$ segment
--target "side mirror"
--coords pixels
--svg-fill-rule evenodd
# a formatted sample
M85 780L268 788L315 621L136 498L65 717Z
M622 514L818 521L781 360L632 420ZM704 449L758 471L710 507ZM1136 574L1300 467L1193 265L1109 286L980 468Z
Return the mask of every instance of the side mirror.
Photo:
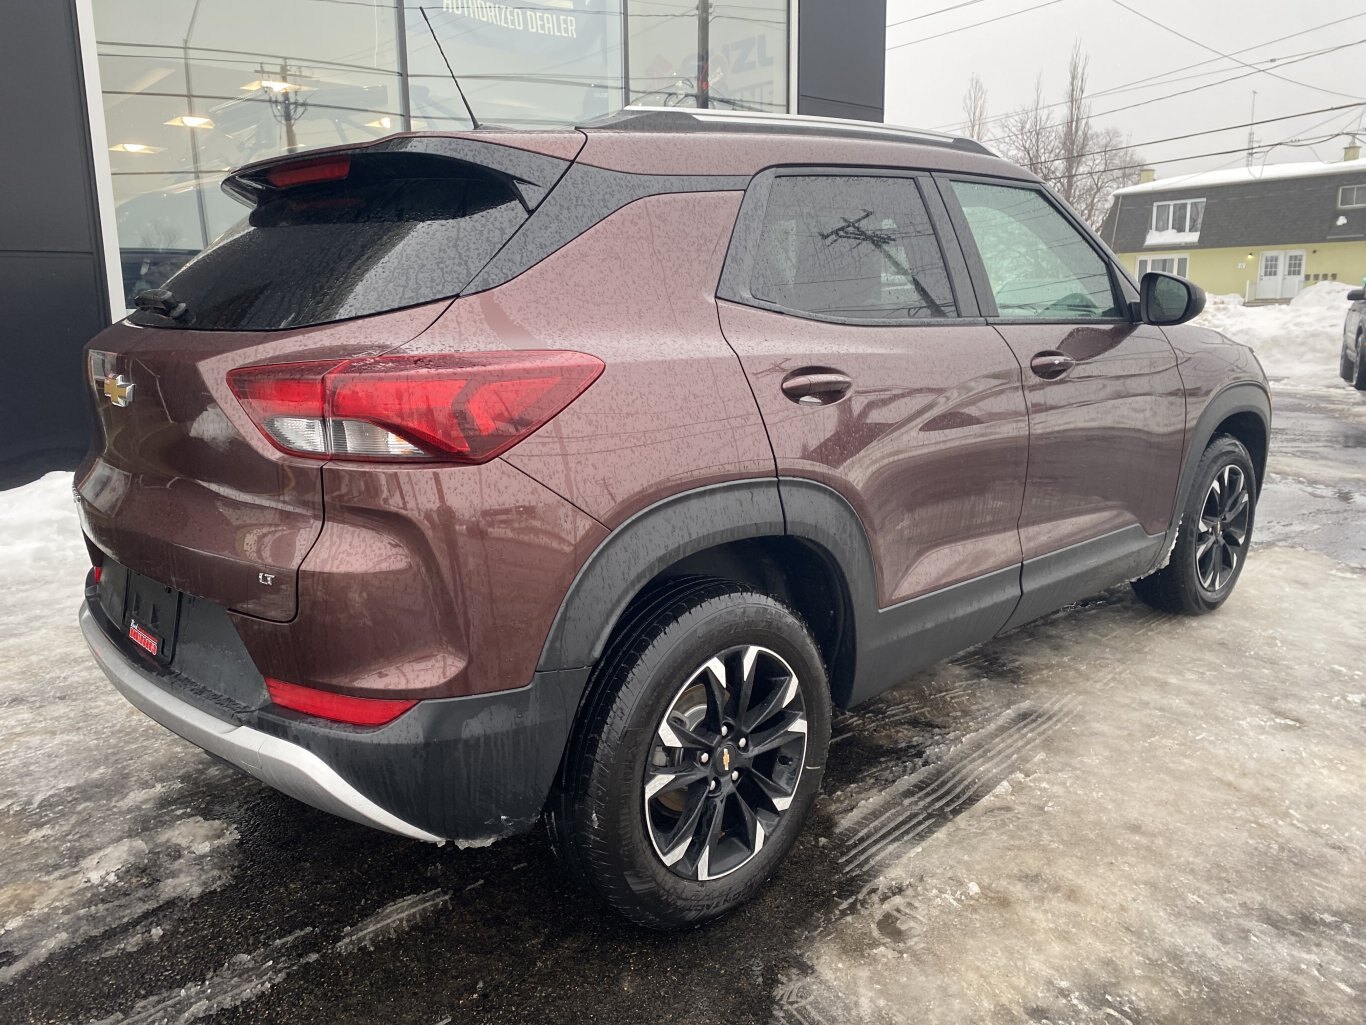
M1174 326L1186 323L1198 317L1206 307L1206 295L1203 289L1186 279L1158 272L1149 272L1143 276L1140 286L1140 318L1144 323L1156 326Z
M1347 297L1347 301L1354 303L1359 302L1366 301L1366 289L1357 289L1348 293Z

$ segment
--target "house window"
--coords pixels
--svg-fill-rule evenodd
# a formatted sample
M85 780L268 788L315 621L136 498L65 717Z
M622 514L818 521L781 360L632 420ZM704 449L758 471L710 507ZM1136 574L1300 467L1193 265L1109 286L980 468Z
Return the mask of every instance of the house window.
M1287 255L1286 276L1296 278L1303 276L1304 266L1304 258L1303 254L1293 253Z
M1174 255L1170 256L1143 258L1138 261L1138 274L1140 278L1149 272L1165 273L1187 278L1189 265L1188 257Z
M1152 232L1175 232L1179 234L1193 234L1198 235L1201 229L1206 201L1202 199L1153 204Z
M1344 209L1366 207L1366 184L1346 186L1340 190L1339 207Z

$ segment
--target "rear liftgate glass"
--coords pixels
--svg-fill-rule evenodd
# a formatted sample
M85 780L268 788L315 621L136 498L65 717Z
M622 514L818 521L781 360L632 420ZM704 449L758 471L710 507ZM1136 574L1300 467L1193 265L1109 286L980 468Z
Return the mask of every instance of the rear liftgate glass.
M214 330L275 330L309 326L394 310L457 295L530 216L514 179L498 171L430 152L380 152L331 155L273 165L230 178L225 186L236 198L256 204L242 221L168 281L165 293L140 296L133 320L148 326Z

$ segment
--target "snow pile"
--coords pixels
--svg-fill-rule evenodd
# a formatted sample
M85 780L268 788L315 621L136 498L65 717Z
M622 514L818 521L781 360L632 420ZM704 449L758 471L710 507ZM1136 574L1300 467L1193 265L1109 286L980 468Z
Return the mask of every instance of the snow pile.
M1328 383L1336 381L1345 320L1350 307L1346 296L1353 286L1338 282L1322 282L1305 289L1290 304L1249 307L1236 295L1210 296L1206 310L1195 323L1218 331L1254 349L1269 377Z
M36 481L18 488L0 491L0 558L11 574L11 584L17 579L22 582L33 575L74 574L78 580L83 580L88 558L83 545L72 492L72 475L68 472L52 472Z

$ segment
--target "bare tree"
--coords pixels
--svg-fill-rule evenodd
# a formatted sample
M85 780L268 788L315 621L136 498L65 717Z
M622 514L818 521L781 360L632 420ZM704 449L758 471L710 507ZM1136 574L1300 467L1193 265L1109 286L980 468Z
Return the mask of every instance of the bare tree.
M987 137L988 103L987 90L980 76L974 72L971 78L969 87L963 101L963 110L965 117L962 134L971 139L983 140Z
M1079 42L1074 45L1069 65L1069 75L1067 95L1064 103L1060 128L1059 152L1053 171L1060 172L1057 187L1065 200L1074 205L1082 181L1081 164L1091 150L1092 132L1090 117L1090 105L1086 98L1088 78L1089 60L1082 52Z
M1042 76L1037 79L1033 98L1029 103L1006 116L1000 124L995 141L1006 156L1045 180L1060 154L1061 134L1051 108L1044 100Z
M1114 190L1137 181L1141 157L1128 146L1126 136L1117 128L1096 126L1087 95L1089 76L1089 60L1077 44L1071 56L1066 96L1057 104L1046 103L1041 76L1030 102L998 120L996 131L992 134L989 120L983 117L981 130L973 137L990 142L1004 155L1033 172L1055 189L1089 224L1098 228L1104 219ZM969 112L979 80L975 75L964 102L965 114ZM981 89L984 113L985 89Z

